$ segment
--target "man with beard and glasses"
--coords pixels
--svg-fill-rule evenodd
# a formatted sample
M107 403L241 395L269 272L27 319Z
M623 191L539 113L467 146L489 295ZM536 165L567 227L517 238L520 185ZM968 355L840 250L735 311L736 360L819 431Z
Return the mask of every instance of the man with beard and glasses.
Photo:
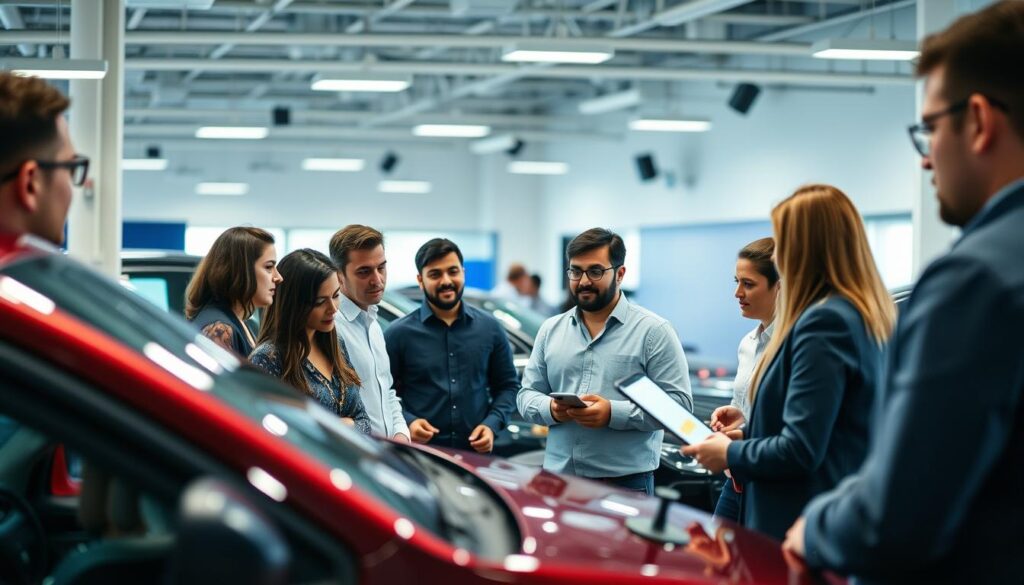
M416 253L417 280L425 298L420 309L397 320L386 330L385 339L396 389L401 395L405 417L413 441L487 453L492 450L495 432L501 430L515 407L515 397L519 386L510 346L503 328L492 316L461 301L465 282L462 253L456 244L446 239L436 238L425 243Z
M528 422L550 426L543 468L602 481L628 489L653 495L653 472L658 466L663 433L659 424L622 396L614 382L636 373L646 374L674 400L692 411L692 402L686 358L680 342L670 322L628 301L618 288L624 276L625 247L621 237L603 228L593 228L575 237L567 248L569 289L577 307L545 321L538 334L518 395L518 409ZM551 392L576 393L588 406L584 408L569 408L550 398Z

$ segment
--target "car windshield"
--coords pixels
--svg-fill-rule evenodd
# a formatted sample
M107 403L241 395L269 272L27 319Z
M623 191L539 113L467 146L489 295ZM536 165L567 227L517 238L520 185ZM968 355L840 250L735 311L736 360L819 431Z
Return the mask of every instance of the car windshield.
M194 386L206 390L257 424L287 441L332 469L342 470L356 486L384 501L397 511L437 534L443 534L443 522L436 488L423 472L395 453L391 445L359 434L313 401L275 379L252 368L201 335L181 318L167 313L126 289L117 282L61 255L43 255L0 266L0 275L8 276L49 298L62 310L90 324ZM273 431L287 424L287 433Z
M464 297L470 303L490 313L508 327L519 330L527 334L531 339L535 339L540 328L546 317L526 306L507 300L491 297L478 296L467 293Z

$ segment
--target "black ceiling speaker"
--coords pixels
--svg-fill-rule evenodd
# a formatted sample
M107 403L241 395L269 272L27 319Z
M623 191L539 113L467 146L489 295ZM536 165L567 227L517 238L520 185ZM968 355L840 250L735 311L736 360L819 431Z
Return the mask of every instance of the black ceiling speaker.
M154 145L146 147L146 158L157 159L161 158L161 150L159 146Z
M525 146L524 140L516 139L512 146L506 151L507 154L513 157L517 156L523 149Z
M641 181L647 182L657 177L658 173L657 167L653 155L650 153L646 153L635 156L635 160L637 168Z
M290 109L286 107L276 107L272 110L273 124L276 126L289 126L291 121L290 116Z
M389 174L396 167L399 162L399 158L397 154L389 151L385 154L380 163L380 169L382 173Z
M729 100L728 105L740 114L747 114L761 90L759 86L747 83L738 84Z

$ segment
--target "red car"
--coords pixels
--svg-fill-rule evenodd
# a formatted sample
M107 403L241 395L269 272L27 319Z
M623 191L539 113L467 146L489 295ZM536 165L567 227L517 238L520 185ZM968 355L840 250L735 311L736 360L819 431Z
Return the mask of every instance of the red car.
M626 524L654 517L659 501L576 478L561 476L487 457L368 438L352 430L309 399L250 368L196 333L186 322L160 311L111 280L60 254L8 237L0 244L0 484L0 582L33 583L50 574L54 582L303 583L797 583L776 542L679 505L670 505L666 526L689 534L687 544L668 545L636 535Z

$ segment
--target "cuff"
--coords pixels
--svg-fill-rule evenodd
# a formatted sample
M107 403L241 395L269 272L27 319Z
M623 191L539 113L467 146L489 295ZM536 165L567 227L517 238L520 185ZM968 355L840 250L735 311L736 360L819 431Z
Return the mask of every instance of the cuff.
M634 407L632 402L619 400L610 400L611 413L608 427L617 430L625 430L628 426L632 412Z
M402 414L406 425L406 429L408 429L407 425L410 424L419 417L403 409Z
M555 420L551 412L551 401L554 400L547 396L543 408L538 409L538 414L546 426L553 426L559 424L559 421Z
M499 416L492 414L486 417L480 424L487 426L489 428L496 434L505 427L502 423Z
M727 446L727 462L728 468L733 479L742 486L750 481L742 454L743 440L734 440Z
M824 499L818 498L806 506L802 514L805 518L804 539L804 559L808 566L812 568L819 568L823 567L823 560L820 553L820 547L817 546L820 535L817 529L820 514Z

